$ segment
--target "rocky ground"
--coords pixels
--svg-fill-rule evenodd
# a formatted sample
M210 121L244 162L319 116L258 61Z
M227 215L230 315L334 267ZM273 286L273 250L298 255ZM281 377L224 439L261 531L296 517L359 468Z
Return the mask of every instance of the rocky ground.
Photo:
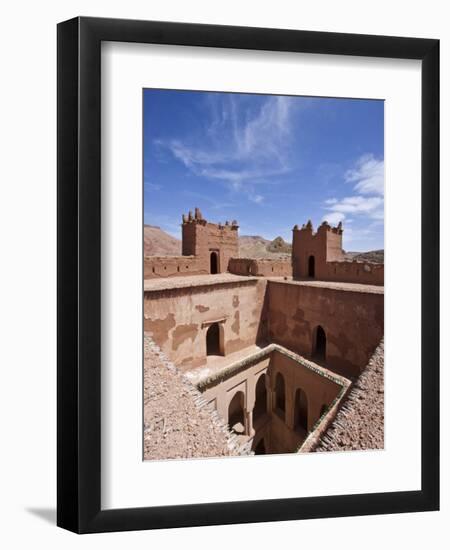
M363 262L380 263L384 263L384 248L379 250L375 250L361 253L362 252L346 252L345 255L346 260L352 261L354 260Z
M329 451L384 449L384 345L382 341L377 348L367 366L353 386L342 407L337 414L335 419L322 437L315 449L316 452Z
M242 454L243 450L239 446L225 424L204 400L199 392L163 355L159 349L147 335L144 339L144 460L157 459L207 457L218 457Z

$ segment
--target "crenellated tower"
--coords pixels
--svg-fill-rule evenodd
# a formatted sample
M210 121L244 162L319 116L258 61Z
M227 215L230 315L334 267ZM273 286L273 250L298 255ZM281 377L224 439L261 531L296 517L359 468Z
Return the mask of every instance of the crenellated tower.
M310 219L309 221L300 228L296 224L293 229L292 260L294 278L326 278L328 273L327 268L327 262L341 261L344 260L344 254L342 248L342 238L343 230L341 221L336 227L333 227L325 221L321 224L315 233Z
M203 263L207 272L212 273L221 273L228 271L228 263L231 257L237 258L239 254L238 237L238 225L236 220L229 222L214 224L204 219L199 208L195 208L194 214L190 211L182 216L182 254L186 256L196 256Z

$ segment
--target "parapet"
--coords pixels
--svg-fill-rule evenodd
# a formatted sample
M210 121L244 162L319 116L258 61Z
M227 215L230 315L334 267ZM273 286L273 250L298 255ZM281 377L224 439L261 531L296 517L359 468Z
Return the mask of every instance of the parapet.
M301 228L299 228L298 224L295 224L293 228L293 232L307 233L314 237L315 235L330 232L335 234L342 235L343 229L342 222L339 222L337 226L333 227L326 220L322 222L318 228L317 232L314 232L314 228L311 220L308 220L306 224L303 224Z
M197 224L205 226L208 224L217 226L220 229L229 229L235 231L239 229L238 221L234 220L230 221L226 220L225 223L219 222L216 224L207 221L203 216L200 208L195 207L193 214L191 209L187 214L182 214L182 225L191 224Z

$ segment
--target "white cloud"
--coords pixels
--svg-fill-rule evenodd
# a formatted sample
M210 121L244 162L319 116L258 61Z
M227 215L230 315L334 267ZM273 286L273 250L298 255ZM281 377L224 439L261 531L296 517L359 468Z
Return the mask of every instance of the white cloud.
M326 209L342 213L365 214L371 214L383 209L384 201L382 197L366 197L358 195L352 196L346 197L336 202L329 206L326 206Z
M263 202L264 198L262 195L256 194L258 195L250 195L249 198L251 201L257 204L259 204Z
M335 211L327 214L323 216L322 221L326 221L332 225L335 225L345 220L345 214L341 212Z
M152 183L153 182L145 182L145 188L146 188L152 191L156 191L161 190L161 185Z
M324 201L323 208L328 212L322 217L331 223L343 221L348 214L355 216L365 217L366 219L381 222L384 220L384 160L376 159L373 154L366 154L359 158L351 169L347 170L344 176L345 181L353 184L353 189L356 194L342 198L343 199L330 198Z
M345 175L345 180L348 182L355 183L354 190L363 195L384 195L384 160L376 159L373 154L367 154L360 157L353 168L347 171Z
M274 96L264 100L257 111L247 98L230 94L229 96L217 95L210 95L205 103L209 110L209 121L206 130L207 140L202 134L200 143L185 142L175 139L165 142L158 140L153 143L169 150L173 156L194 174L215 181L219 181L228 185L231 190L244 193L250 201L261 203L264 196L255 193L255 186L264 183L273 183L275 176L283 175L290 171L288 153L291 140L292 115L294 104L291 98Z

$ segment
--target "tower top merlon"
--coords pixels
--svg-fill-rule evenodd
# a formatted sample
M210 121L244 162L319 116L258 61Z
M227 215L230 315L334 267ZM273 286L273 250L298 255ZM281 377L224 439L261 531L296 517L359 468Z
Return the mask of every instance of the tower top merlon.
M323 221L321 225L319 226L318 231L319 232L326 232L331 230L331 226L330 225L327 221Z
M332 232L341 235L343 232L343 226L342 221L340 221L337 226L332 228Z
M195 220L202 220L203 218L202 214L199 208L197 207L195 207Z

